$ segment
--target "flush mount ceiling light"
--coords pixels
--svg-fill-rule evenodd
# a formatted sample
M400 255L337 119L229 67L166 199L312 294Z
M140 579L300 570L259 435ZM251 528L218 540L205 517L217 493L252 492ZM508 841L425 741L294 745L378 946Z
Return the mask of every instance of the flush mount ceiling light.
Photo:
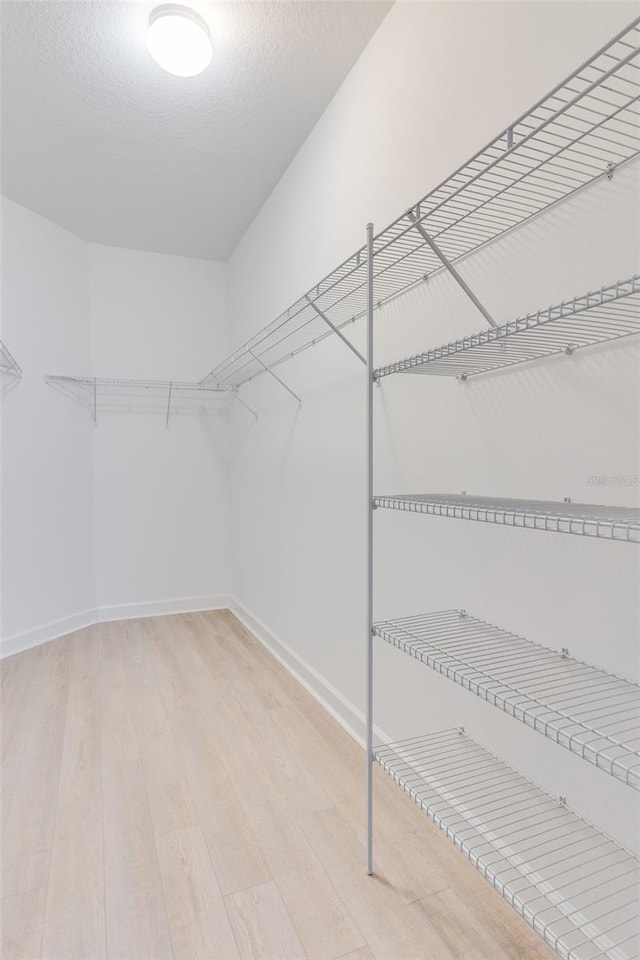
M212 46L208 27L204 19L197 12L178 4L165 4L154 9L150 15L147 42L148 49L155 61L166 71L179 77L190 77L201 73L210 63L212 55Z

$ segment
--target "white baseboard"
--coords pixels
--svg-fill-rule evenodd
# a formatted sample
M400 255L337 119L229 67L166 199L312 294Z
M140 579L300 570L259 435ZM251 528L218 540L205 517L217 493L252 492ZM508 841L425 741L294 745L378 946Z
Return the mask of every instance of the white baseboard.
M97 607L97 622L106 622L196 612L229 608L230 598L228 594L215 594L210 595L180 598L168 600L141 602L123 605L109 605Z
M285 668L327 711L361 746L365 747L365 715L323 676L242 604L235 596L231 594L229 608L240 621L256 638ZM379 741L388 742L389 738L380 730L375 728L374 732Z
M121 605L111 605L85 611L0 639L0 659L98 623L220 609L230 609L238 619L283 666L362 747L365 742L365 716L361 711L310 664L245 607L236 596L224 594L215 594L205 596L181 598L163 601L152 601ZM375 727L374 733L379 741L385 742L389 739L384 732Z
M93 625L97 623L167 615L229 608L231 598L226 594L215 594L204 596L180 598L162 601L153 601L124 605L104 606L80 612L61 619L16 633L0 639L0 659Z
M0 640L0 658L6 657L68 634L93 625L96 621L96 609L90 609L23 631L5 637Z

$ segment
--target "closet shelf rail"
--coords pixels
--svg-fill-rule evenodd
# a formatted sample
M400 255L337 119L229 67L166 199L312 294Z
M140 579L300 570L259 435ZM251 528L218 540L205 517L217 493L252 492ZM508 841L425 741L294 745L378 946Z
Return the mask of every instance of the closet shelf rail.
M579 535L595 538L638 543L640 539L640 508L598 505L579 503L476 496L464 494L409 494L374 497L374 507L379 507L450 518L479 521L519 528Z
M424 230L451 264L597 180L614 176L617 169L640 153L640 68L636 60L640 52L640 21L639 17L504 131L374 238L374 280L377 304L386 303L445 267L432 245L425 239ZM361 248L202 379L237 386L276 366L365 315L367 306L367 247Z
M0 376L10 376L18 379L22 377L22 371L19 365L8 349L2 341L0 341Z
M563 352L571 354L576 349L640 333L640 273L629 278L516 319L377 369L374 373L375 379L398 373L406 373L452 377L461 379Z
M189 393L200 395L228 394L227 388L214 383L205 384L196 381L192 381L112 378L78 377L51 375L47 375L45 379L47 383L54 384L67 385L71 388L97 387L100 391L109 392L117 392L142 395L157 393L165 393L170 389L176 392Z
M447 610L381 622L374 625L375 635L597 767L640 791L640 686L587 664L570 656L567 650L556 652L469 615L464 610Z
M640 889L640 865L636 857L543 790L460 731L451 730L380 746L374 751L376 761L560 956L568 960L637 960Z
M227 386L214 383L203 384L199 382L140 379L81 377L54 375L46 375L45 382L91 411L94 421L97 421L98 403L124 404L147 400L160 402L165 413L165 421L168 426L172 405L178 401L203 401L218 400L229 397L232 390Z

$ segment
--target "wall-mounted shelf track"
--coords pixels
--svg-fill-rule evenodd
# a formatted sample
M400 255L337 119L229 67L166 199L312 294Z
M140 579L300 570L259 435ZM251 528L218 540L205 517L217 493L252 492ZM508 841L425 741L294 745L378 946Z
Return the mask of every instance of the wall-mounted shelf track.
M382 305L444 267L443 255L450 265L600 178L611 178L617 169L640 153L640 72L636 60L640 52L640 22L636 20L522 116L373 239L375 302ZM358 250L202 379L239 386L313 345L367 313L367 246Z
M19 379L22 377L22 371L19 365L8 349L2 341L0 341L0 376L7 376Z
M374 374L376 379L396 373L406 373L465 378L563 352L571 353L576 349L640 333L640 273L629 279L612 284L497 326L485 329L477 333L377 369Z
M637 685L575 659L566 651L556 652L480 620L460 610L447 610L418 616L380 622L374 625L374 634L555 742L635 789L640 791L640 689Z
M638 956L638 931L640 892L640 865L637 858L463 733L453 729L375 748L375 760L399 785L564 960L635 960Z
M165 413L166 424L168 425L172 407L183 401L199 402L215 400L220 401L229 397L230 388L213 383L204 384L199 382L112 378L79 377L48 375L44 380L50 385L91 411L95 422L99 405L135 403L154 399L160 403Z
M447 494L410 494L406 495L375 496L373 506L450 518L473 520L526 529L556 532L627 542L640 542L640 508L597 505L578 503Z

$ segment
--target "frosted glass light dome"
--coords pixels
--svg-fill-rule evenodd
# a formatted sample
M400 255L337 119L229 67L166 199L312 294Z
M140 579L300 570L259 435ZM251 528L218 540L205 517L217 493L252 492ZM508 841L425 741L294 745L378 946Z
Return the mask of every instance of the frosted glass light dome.
M167 4L155 8L150 15L147 42L148 49L155 61L166 71L176 76L183 77L195 76L205 70L212 58L212 45L208 28L204 19L197 12L178 4Z

